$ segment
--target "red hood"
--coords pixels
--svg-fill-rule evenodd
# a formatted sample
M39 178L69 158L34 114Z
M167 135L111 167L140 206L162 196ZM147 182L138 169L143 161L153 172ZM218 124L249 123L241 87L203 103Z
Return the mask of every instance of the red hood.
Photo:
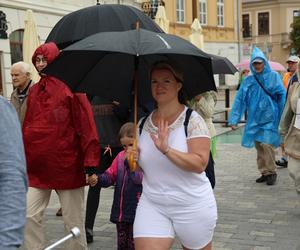
M50 63L58 56L60 52L58 48L55 43L51 42L47 43L46 43L38 47L35 51L32 57L32 62L35 66L36 58L38 55L43 55L46 59L48 64Z

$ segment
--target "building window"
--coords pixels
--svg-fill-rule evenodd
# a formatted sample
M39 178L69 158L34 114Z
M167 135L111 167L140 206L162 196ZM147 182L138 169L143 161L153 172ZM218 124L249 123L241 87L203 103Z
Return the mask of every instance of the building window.
M24 31L22 28L11 33L9 37L10 41L11 60L11 62L12 64L16 62L24 60L23 59L23 37Z
M252 36L250 21L250 15L248 14L243 14L242 17L242 24L243 34L243 38L247 38Z
M176 19L178 23L184 23L185 21L185 17L184 13L185 11L184 7L185 1L183 0L176 0Z
M261 12L263 13L258 13L258 35L269 35L269 12Z
M217 0L217 25L223 27L224 27L224 0Z
M293 13L293 21L294 21L299 18L300 18L300 10L294 10Z
M205 25L207 24L207 0L199 0L199 18L200 24Z

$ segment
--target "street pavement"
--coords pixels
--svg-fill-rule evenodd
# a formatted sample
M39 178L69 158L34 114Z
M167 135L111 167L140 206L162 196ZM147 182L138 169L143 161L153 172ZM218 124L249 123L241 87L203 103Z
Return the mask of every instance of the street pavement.
M245 249L266 250L300 250L300 198L295 192L292 181L289 178L287 169L278 169L278 180L276 185L272 186L255 183L255 179L259 176L256 166L256 157L255 150L242 148L239 144L217 144L216 174L217 182L215 190L215 194L218 206L218 220L213 241L213 250L225 250L234 249L241 250ZM113 192L113 188L102 189L100 207L96 219L94 231L94 243L89 245L89 249L94 250L109 250L116 249L116 232L115 225L109 222L110 210L112 202ZM53 192L51 200L45 214L45 220L47 236L52 242L59 239L64 236L62 218L54 216L59 206L57 195ZM176 241L172 249L181 249L179 244Z
M292 182L288 175L288 171L286 168L278 169L278 180L275 186L268 186L264 183L256 183L255 180L259 175L256 165L256 153L255 149L246 149L241 147L239 143L232 143L222 144L221 142L231 142L227 140L220 140L217 145L216 174L216 182L215 195L218 207L218 220L213 240L213 250L300 250L300 197L296 193ZM95 223L94 232L94 243L88 245L90 250L112 250L117 249L116 244L116 232L115 225L109 222L110 212L114 188L110 187L101 191L101 200ZM55 214L59 207L59 203L55 192L53 192L49 205L45 213L45 230L50 243L64 237L63 222L61 217L56 217ZM217 134L222 134L230 130L220 124L216 124ZM218 109L224 108L224 95L219 91L219 96ZM173 250L181 249L180 244L176 241L173 246ZM233 100L234 92L231 96L231 104Z

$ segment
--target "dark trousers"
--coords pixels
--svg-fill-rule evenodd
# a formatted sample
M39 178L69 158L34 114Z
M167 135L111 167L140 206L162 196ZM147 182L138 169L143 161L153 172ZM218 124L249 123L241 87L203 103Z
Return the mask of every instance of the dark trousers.
M135 248L134 249L133 231L133 223L122 222L116 224L117 230L117 236L118 250L134 250Z
M85 228L92 230L94 225L95 219L98 209L99 205L100 197L101 186L98 183L96 186L92 187L90 185L87 197L86 211ZM105 149L101 149L100 154L101 152L100 161L100 166L98 169L98 174L101 174L105 172L105 170L111 166L113 160L122 149L124 148L120 147L115 147L113 148L112 149L112 155L110 155L108 151L104 156Z

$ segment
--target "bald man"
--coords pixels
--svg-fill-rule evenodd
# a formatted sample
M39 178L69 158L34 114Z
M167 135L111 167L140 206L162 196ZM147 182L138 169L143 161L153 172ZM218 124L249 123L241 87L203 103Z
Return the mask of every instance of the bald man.
M21 125L22 126L26 111L26 101L29 89L32 84L30 69L30 65L24 62L21 61L16 63L11 66L11 71L12 83L15 89L14 90L11 95L11 102L12 104L15 108L17 112Z

